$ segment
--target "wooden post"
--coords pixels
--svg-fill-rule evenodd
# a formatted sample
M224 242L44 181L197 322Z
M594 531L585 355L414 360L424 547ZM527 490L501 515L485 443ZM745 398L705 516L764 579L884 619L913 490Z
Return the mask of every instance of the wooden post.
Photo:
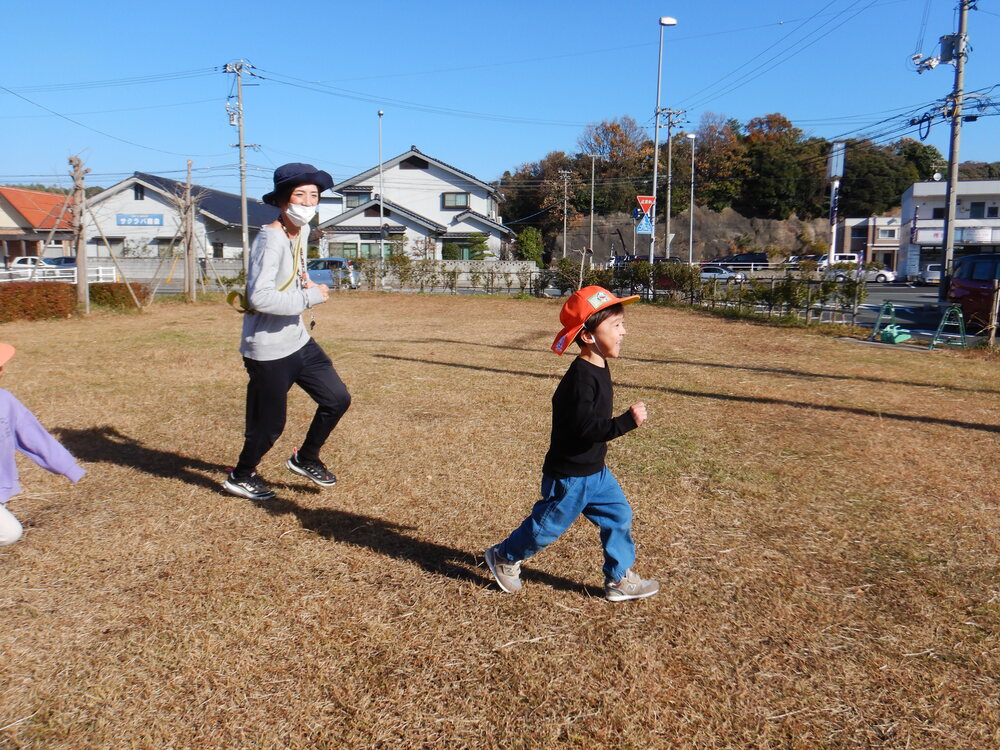
M989 330L988 344L990 348L995 347L998 321L998 304L1000 304L1000 281L994 279L992 283L993 287L992 294L992 299L990 311Z
M185 186L184 201L185 245L185 289L189 302L196 302L197 283L195 275L195 260L196 252L193 245L194 229L194 215L191 191L191 178L192 160L188 159L187 164L187 177Z
M74 184L72 206L72 218L74 238L74 252L76 256L77 278L77 302L86 315L90 313L89 296L89 287L87 263L86 238L84 228L84 212L86 204L84 181L85 176L90 170L84 169L82 160L77 155L69 158L69 163L73 169L72 175Z

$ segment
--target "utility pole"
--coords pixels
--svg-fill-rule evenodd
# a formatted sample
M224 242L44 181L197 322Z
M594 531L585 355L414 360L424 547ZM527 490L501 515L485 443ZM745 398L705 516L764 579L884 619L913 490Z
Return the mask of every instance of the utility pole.
M964 90L964 70L967 53L967 24L969 8L975 6L976 0L960 0L959 31L953 42L955 71L954 88L951 97L951 126L948 163L948 179L946 191L946 211L944 225L944 254L943 283L952 277L954 251L955 215L956 215L960 141ZM942 289L948 284L942 283ZM942 42L948 38L943 36Z
M188 159L187 164L187 177L184 196L185 252L185 289L190 303L196 301L195 250L193 241L194 231L194 215L191 188L191 176L192 160Z
M827 176L830 181L830 207L829 218L831 230L831 238L826 267L828 273L832 270L835 258L837 239L837 220L839 204L839 192L840 182L843 175L846 141L834 141L828 157Z
M686 120L681 119L687 110L668 109L664 111L667 116L667 136L668 154L667 177L667 192L665 222L664 257L669 256L672 237L670 232L672 208L671 204L672 186L672 129L674 125L685 123Z
M237 103L235 107L227 103L227 110L230 116L230 124L238 126L238 144L239 154L240 188L241 194L241 222L243 262L244 273L248 272L249 250L248 219L246 177L246 167L244 131L244 115L242 91L242 75L245 64L243 60L239 60L233 63L226 63L225 72L236 74L237 98Z
M594 204L595 182L595 155L591 153L591 173L590 218L589 249L593 255L594 227Z
M84 184L85 176L90 170L84 168L82 160L76 156L72 156L68 161L73 170L72 175L74 185L73 190L72 215L74 238L74 251L76 256L77 272L77 298L78 306L82 307L85 314L90 314L86 243L86 239L84 227L84 214L86 197Z
M559 174L562 176L564 184L564 208L563 231L563 238L562 257L567 258L567 225L568 203L568 179L571 173L567 170L559 170Z

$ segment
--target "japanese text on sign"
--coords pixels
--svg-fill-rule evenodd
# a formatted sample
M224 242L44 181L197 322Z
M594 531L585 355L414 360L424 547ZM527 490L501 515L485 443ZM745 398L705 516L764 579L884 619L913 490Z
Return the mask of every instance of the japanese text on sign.
M163 214L116 214L117 226L163 226Z

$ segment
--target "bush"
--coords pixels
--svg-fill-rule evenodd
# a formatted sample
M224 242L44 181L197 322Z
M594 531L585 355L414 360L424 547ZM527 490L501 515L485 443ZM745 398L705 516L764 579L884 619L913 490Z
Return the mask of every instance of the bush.
M5 282L0 285L0 323L18 320L37 320L51 318L63 318L70 317L76 309L76 288L73 284L57 282Z
M135 304L125 283L91 283L89 287L90 300L92 304L107 308L120 310L129 309L135 309ZM131 287L140 303L146 305L151 295L151 289L146 284L132 283Z

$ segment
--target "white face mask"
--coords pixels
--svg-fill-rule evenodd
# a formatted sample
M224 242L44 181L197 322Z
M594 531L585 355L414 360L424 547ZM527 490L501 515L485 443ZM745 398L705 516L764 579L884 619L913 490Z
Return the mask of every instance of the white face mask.
M317 212L317 207L289 203L285 210L285 214L294 225L300 227L304 226L310 222Z

